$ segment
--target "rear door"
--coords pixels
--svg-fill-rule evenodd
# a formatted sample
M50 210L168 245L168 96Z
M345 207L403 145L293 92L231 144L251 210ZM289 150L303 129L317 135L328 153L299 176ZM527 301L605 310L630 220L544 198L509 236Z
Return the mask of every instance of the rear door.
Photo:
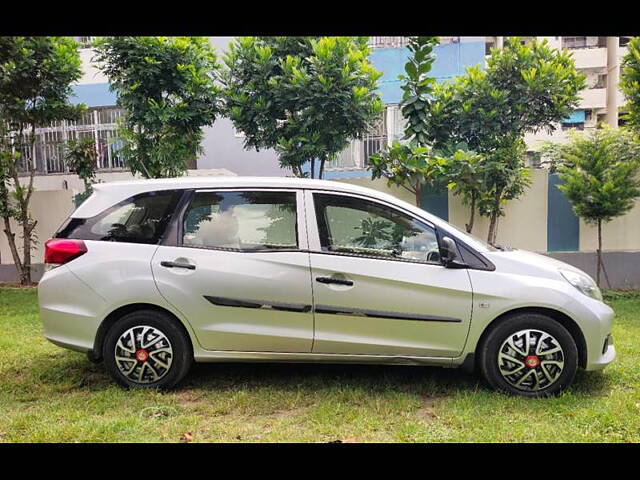
M450 357L459 356L465 343L471 319L472 295L468 270L445 268L440 262L437 235L433 226L387 204L355 195L307 191L306 197L314 297L315 327L314 353Z
M294 190L225 189L221 190L196 190L182 208L173 241L169 238L158 249L152 260L152 269L158 287L163 296L181 312L191 324L201 345L208 350L272 352L311 352L313 337L313 321L309 258L304 220L303 194Z

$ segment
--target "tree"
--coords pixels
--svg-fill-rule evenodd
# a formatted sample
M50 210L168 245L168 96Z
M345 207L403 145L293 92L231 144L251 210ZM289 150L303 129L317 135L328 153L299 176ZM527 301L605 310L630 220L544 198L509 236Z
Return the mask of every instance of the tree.
M633 208L635 199L640 196L640 144L637 137L630 131L624 128L617 129L604 125L587 134L574 131L569 133L569 144L561 145L554 151L557 156L558 175L565 183L557 186L570 199L575 214L589 223L597 226L598 241L597 254L597 283L600 287L600 269L606 274L602 257L602 224L610 221L616 217L624 214Z
M57 121L76 119L85 107L81 105L71 105L68 100L72 92L71 85L81 77L81 62L75 41L67 37L0 37L0 134L2 138L0 157L0 214L3 218L5 234L22 284L31 284L31 252L35 239L36 220L31 217L29 207L34 189L33 185L35 170L34 157L36 137L36 127L45 126ZM21 259L10 220L15 218L22 231L22 255ZM20 176L26 170L29 176Z
M95 145L95 140L91 137L83 137L81 138L69 140L65 146L65 160L69 169L77 174L79 178L83 181L85 190L81 198L84 199L91 193L91 185L95 180L95 175L97 167L98 154Z
M465 230L471 234L474 224L478 201L483 191L484 174L485 176L483 157L471 151L464 145L457 145L453 151L445 154L445 161L443 165L443 176L448 182L448 188L456 195L462 196L463 204L470 206L470 217L469 222L465 224Z
M464 144L472 151L482 156L482 162L477 166L483 170L478 200L480 214L490 218L488 241L495 244L498 217L504 214L504 203L520 196L529 182L524 164L524 134L545 128L550 131L555 129L554 124L567 117L578 104L580 91L585 85L583 76L576 70L570 53L550 48L546 40L535 40L525 45L516 37L506 39L504 48L492 50L485 69L468 67L465 74L447 83L435 85L425 124L425 135L434 148L445 150L453 145Z
M630 126L640 129L640 37L635 37L627 44L628 52L623 58L621 71L620 86L626 98L627 119L628 119Z
M403 83L401 87L403 94L400 106L403 116L406 120L404 143L394 141L390 147L370 156L368 168L372 171L372 179L385 177L389 186L395 185L405 189L415 196L416 205L420 205L421 191L425 185L433 187L442 176L443 158L435 158L425 135L425 121L435 80L427 76L435 59L433 49L439 42L437 37L410 37L408 45L410 55L405 67L406 75L397 76Z
M90 196L92 192L92 185L95 181L95 177L97 168L98 156L94 139L90 137L81 137L77 139L68 140L65 146L65 161L70 171L75 172L84 184L84 191L75 196L75 201L77 205Z
M245 37L236 39L230 46L224 60L226 66L222 75L227 114L237 130L244 132L244 148L275 148L282 167L291 169L295 176L304 176L303 165L310 163L311 176L315 177L317 161L319 165L319 178L323 177L325 163L347 147L352 138L361 138L382 111L382 102L376 90L377 82L381 75L368 61L367 37Z
M118 93L118 104L125 112L117 134L124 142L121 152L132 173L139 173L147 178L182 176L190 163L194 162L201 151L202 127L213 124L221 108L220 89L214 80L219 67L214 51L206 37L105 37L97 40L95 44L96 54L94 58L99 64L99 68L108 76L112 89Z

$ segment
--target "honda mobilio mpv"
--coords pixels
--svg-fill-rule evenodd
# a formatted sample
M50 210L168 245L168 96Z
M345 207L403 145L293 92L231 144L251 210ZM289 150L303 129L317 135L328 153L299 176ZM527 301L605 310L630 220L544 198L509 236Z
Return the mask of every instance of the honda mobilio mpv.
M57 345L86 353L91 361L103 361L114 380L124 386L170 388L186 375L192 362L259 361L399 364L461 367L478 371L494 389L535 398L559 392L571 383L578 367L599 371L616 357L611 335L613 312L602 300L601 293L590 277L574 267L539 254L514 249L494 248L427 212L387 194L344 183L294 178L189 178L129 181L93 185L93 194L75 210L45 246L46 272L39 283L38 296L45 337Z

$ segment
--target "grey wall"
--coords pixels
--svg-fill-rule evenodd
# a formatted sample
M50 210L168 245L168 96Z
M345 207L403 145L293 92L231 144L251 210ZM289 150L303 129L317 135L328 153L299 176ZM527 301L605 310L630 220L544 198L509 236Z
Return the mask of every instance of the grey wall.
M212 126L204 129L204 138L202 144L204 152L198 160L198 169L225 168L239 175L276 176L284 176L287 172L279 167L276 153L272 150L264 150L257 152L253 149L245 150L243 146L243 138L235 136L235 131L230 120L226 118L218 118ZM215 48L220 61L222 56L233 37L210 37L211 43Z
M611 284L611 288L616 289L640 289L640 251L613 251L609 252L603 252L603 261ZM596 277L596 252L553 252L546 255L570 264L582 270L595 279ZM606 282L605 276L601 273L601 286L607 289L609 288Z

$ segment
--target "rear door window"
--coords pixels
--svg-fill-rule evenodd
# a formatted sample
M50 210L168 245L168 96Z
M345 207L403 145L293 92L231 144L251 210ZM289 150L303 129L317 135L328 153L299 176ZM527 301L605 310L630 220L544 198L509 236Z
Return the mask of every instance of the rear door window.
M298 249L296 203L296 193L285 191L198 191L184 214L182 246L248 251Z
M77 239L152 244L158 244L182 194L182 190L168 190L170 191L147 192L129 198L88 219L72 218L63 226L55 236L57 238L72 238Z

